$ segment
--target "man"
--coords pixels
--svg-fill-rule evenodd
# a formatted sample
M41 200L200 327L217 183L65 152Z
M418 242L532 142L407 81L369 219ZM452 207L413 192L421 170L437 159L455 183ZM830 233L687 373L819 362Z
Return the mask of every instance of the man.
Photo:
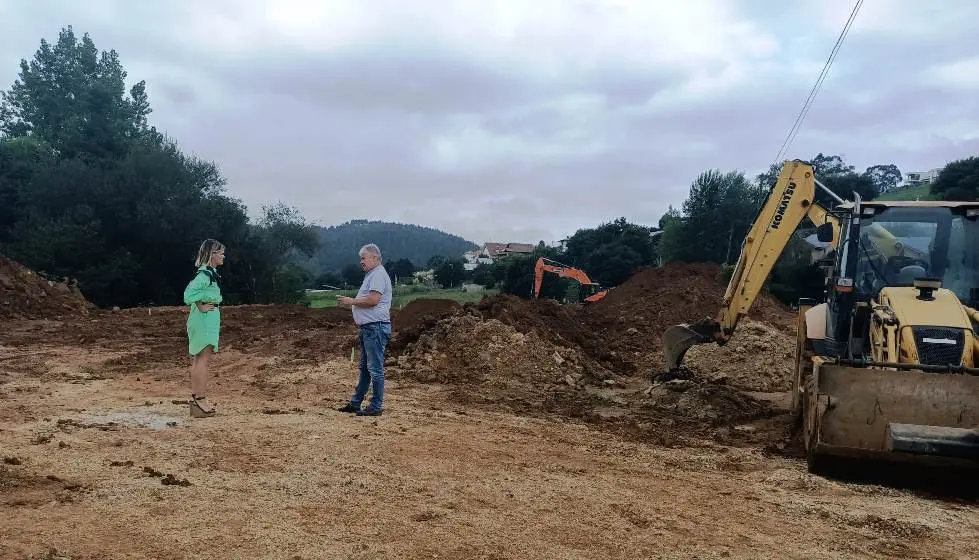
M355 413L359 416L380 416L383 410L384 374L384 353L391 336L390 308L392 301L392 286L390 277L381 263L381 251L375 244L369 244L362 247L359 252L361 267L366 273L356 298L338 296L338 304L351 307L354 321L359 326L359 340L361 349L359 368L359 381L352 399L339 411L350 413ZM372 399L366 409L360 407L370 385L373 389Z

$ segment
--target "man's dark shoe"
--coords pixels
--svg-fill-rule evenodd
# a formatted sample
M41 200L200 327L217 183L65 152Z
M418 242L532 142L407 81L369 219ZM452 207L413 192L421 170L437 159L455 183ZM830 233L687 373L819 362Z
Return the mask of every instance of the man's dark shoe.
M382 410L369 407L365 409L356 412L357 416L379 416L382 414Z
M360 413L360 409L348 403L344 407L337 409L341 412L348 413Z

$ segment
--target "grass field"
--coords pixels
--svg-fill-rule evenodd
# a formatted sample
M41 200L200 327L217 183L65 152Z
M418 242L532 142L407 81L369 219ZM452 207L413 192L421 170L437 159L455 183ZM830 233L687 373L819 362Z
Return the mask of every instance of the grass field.
M936 200L930 191L930 184L923 184L914 186L901 188L880 195L876 199L885 201L890 200L894 201L899 200L920 200L924 201L931 200Z
M498 290L487 290L480 292L464 292L459 289L435 289L422 286L405 286L399 285L394 288L393 308L400 309L413 300L421 298L440 299L451 299L462 303L477 302L484 296L497 294ZM358 290L337 290L335 291L323 292L308 294L304 297L303 302L312 308L336 307L336 296L341 295L354 297Z

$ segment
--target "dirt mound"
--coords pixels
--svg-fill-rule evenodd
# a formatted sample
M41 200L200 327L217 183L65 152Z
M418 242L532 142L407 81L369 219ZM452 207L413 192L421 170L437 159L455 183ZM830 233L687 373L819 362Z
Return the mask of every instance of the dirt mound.
M736 444L745 438L735 432L735 426L770 417L774 411L769 403L755 399L720 381L711 381L698 377L651 386L643 379L613 376L609 371L596 372L590 357L576 344L558 345L545 328L530 328L515 313L533 308L509 307L504 297L490 307L515 324L508 324L494 317L483 318L475 307L469 307L463 312L447 316L409 345L397 359L396 375L424 383L449 385L453 403L497 410L503 409L530 415L553 414L580 419L613 431L666 445L684 445L697 438L710 438Z
M527 334L534 333L539 337L561 346L579 347L587 356L586 365L593 368L619 370L625 363L610 349L606 340L598 336L583 322L579 308L563 305L551 299L529 300L510 295L498 295L484 298L477 304L466 307L472 309L485 319L494 319L512 327L519 332Z
M660 268L644 268L611 292L601 301L583 308L581 315L592 331L606 341L608 348L635 370L642 364L641 357L649 352L662 350L662 334L670 326L715 316L721 305L726 286L717 279L721 267L713 264L672 263ZM790 329L794 329L793 317L786 307L764 292L757 299L749 316Z
M446 317L408 346L398 360L399 371L410 379L460 386L459 397L463 403L491 403L514 407L539 406L542 400L552 399L560 393L573 391L576 384L587 376L580 351L574 348L557 345L531 331L524 333L496 319L485 319L469 312Z
M0 318L13 319L38 319L85 315L96 307L84 298L74 281L58 281L46 278L11 259L0 256Z
M689 349L684 358L684 365L700 376L715 379L723 376L731 385L751 391L772 392L791 390L793 381L794 354L796 342L794 337L786 334L784 330L768 324L744 318L740 323L736 332L729 342L723 347L713 344L695 346Z
M462 309L462 305L454 300L421 298L411 301L401 309L392 312L392 324L393 336L388 346L387 353L392 356L400 354L408 344L416 341L422 333L432 328L444 317Z
M724 384L705 382L701 383L687 380L678 380L654 386L646 397L640 401L640 405L661 413L665 413L675 417L694 421L712 426L725 426L757 419L765 416L773 409L769 403L756 399Z

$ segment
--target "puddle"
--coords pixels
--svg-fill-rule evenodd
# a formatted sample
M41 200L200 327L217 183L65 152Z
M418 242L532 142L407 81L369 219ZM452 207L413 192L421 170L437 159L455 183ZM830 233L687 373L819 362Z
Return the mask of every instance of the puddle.
M88 415L78 418L76 422L92 427L120 426L149 428L154 429L163 429L180 426L182 422L177 417L160 414L149 411L139 411L137 412L113 412Z

